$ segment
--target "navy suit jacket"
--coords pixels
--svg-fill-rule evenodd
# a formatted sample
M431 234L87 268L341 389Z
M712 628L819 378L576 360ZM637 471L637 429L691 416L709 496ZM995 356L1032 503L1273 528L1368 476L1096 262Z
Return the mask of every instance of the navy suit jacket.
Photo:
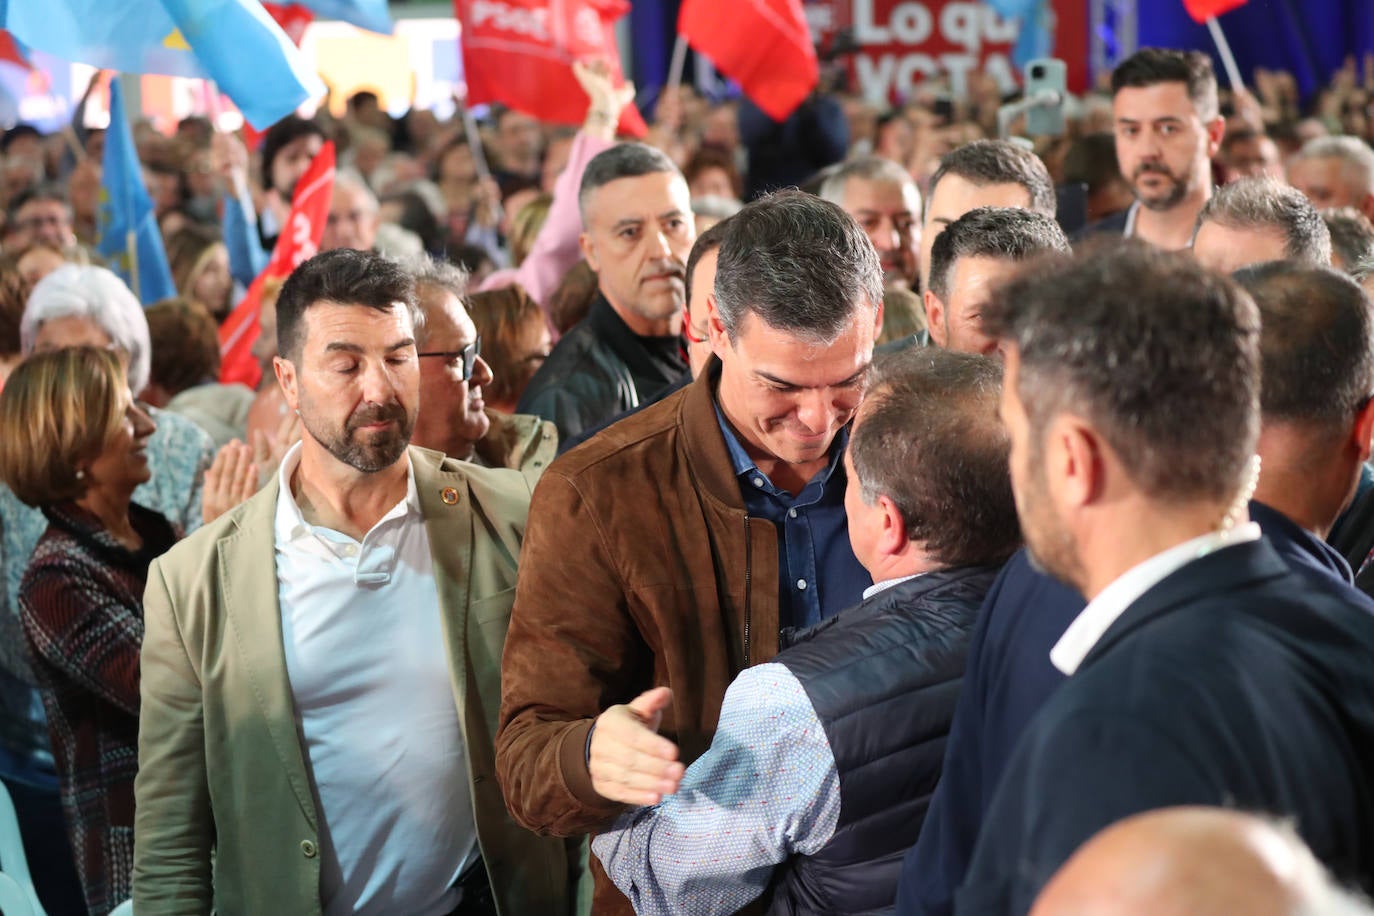
M1367 779L1374 767L1374 616L1355 591L1329 574L1283 560L1268 539L1219 549L1172 574L1131 605L1094 646L1075 675L1050 697L1019 743L987 810L966 881L957 896L957 913L1019 914L1027 912L1041 888L1075 850L1100 829L1134 813L1179 804L1227 806L1293 817L1297 831L1337 878L1369 889L1374 883L1374 788Z
M949 737L941 777L916 845L905 856L897 903L897 913L942 916L953 913L955 893L964 881L990 799L1024 730L1039 709L1066 678L1049 660L1050 651L1086 604L1080 594L1033 568L1024 549L1010 560L986 597L971 643L968 665ZM1250 513L1278 554L1291 566L1349 584L1352 572L1341 556L1321 540L1263 504L1251 502ZM1374 614L1374 602L1363 605Z

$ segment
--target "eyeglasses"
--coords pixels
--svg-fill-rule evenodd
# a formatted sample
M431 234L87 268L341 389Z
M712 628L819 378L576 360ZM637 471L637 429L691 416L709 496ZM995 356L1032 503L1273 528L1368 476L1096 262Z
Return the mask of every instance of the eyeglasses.
M416 354L420 358L442 358L454 368L462 367L462 381L468 381L472 377L476 361L480 354L481 340L480 334L473 342L460 350L449 351L424 352Z

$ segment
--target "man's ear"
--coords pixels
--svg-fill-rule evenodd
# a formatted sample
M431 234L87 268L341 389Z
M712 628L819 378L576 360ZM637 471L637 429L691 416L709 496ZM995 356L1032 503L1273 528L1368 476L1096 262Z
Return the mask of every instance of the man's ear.
M892 499L886 495L879 495L877 505L882 512L882 527L876 542L877 550L884 556L896 556L902 554L907 548L909 542L906 525L900 511Z
M1358 208L1361 213L1369 219L1374 220L1374 194L1367 194L1360 203Z
M581 253L583 257L591 268L593 272L599 273L599 267L595 252L595 248L589 234L585 231L579 234L578 242Z
M714 292L707 294L707 323L708 337L714 354L719 358L723 358L724 351L732 347L729 336L719 312Z
M875 313L874 338L875 344L880 338L882 333L885 311L885 305L884 301L880 299Z
M931 341L943 348L946 344L946 330L944 322L944 305L941 301L930 289L926 289L923 294L923 302L925 309L927 330L930 336Z
M291 411L297 411L299 407L299 397L297 381L296 368L293 362L281 356L275 356L273 360L273 369L284 398Z
M1204 124L1208 140L1207 150L1209 158L1215 158L1219 151L1225 132L1225 119L1219 115Z
M1064 413L1051 422L1044 451L1047 472L1051 475L1052 486L1069 510L1085 508L1096 502L1106 486L1105 443L1092 426L1075 416Z
M1362 463L1369 459L1374 448L1374 397L1370 397L1357 412L1352 430L1352 442Z

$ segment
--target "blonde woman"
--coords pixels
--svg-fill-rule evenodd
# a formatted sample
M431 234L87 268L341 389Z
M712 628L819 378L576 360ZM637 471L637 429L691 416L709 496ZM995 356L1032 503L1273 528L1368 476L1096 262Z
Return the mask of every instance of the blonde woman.
M119 356L103 348L75 347L34 355L18 366L0 394L0 478L23 503L42 511L48 523L25 570L18 596L22 628L48 720L62 806L88 910L102 915L130 896L139 700L139 656L143 635L142 597L149 563L172 546L178 537L165 517L132 502L133 491L150 477L147 447L155 425L130 392Z

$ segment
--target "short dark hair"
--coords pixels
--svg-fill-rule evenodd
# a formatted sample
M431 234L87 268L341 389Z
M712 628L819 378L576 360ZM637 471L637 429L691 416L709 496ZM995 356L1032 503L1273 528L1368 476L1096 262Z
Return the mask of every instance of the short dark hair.
M637 142L623 142L604 150L589 161L583 173L579 189L578 204L584 227L587 223L586 210L590 195L597 189L618 179L663 173L681 174L677 167L669 157L659 149Z
M303 320L305 312L314 305L324 302L365 307L387 312L398 302L403 304L411 316L418 338L422 331L423 315L418 308L413 275L395 261L375 253L348 249L336 249L317 254L297 267L283 285L276 304L278 352L286 359L298 360L304 340Z
M752 313L769 326L822 344L834 341L849 324L857 308L877 309L882 300L883 274L875 249L855 220L837 205L797 190L783 190L757 199L731 218L720 248L714 291L718 315L733 342L746 315Z
M865 503L873 504L881 495L890 498L900 511L909 538L920 543L937 562L949 567L1002 564L1021 544L1009 472L1009 437L997 413L1003 372L997 360L934 348L909 348L885 355L876 363L872 383L847 447Z
M942 301L948 301L954 265L961 259L968 257L987 257L1016 262L1022 262L1046 253L1070 254L1071 250L1067 237L1054 219L1032 211L1016 208L981 207L970 211L948 225L932 245L929 281L930 291Z
M1261 320L1261 407L1264 420L1299 421L1328 426L1346 426L1374 392L1374 304L1357 283L1338 271L1326 267L1280 261L1245 268L1233 275L1257 303Z
M1206 121L1216 117L1219 111L1217 83L1211 58L1203 52L1155 48L1143 48L1122 62L1113 70L1111 84L1113 98L1123 88L1143 88L1165 83L1179 82L1184 84L1188 95L1199 118Z
M1314 264L1329 265L1331 258L1331 236L1321 217L1304 194L1294 188L1267 177L1249 177L1239 179L1217 189L1200 211L1197 226L1212 222L1231 229L1275 229L1285 237L1285 254L1287 258Z
M944 155L928 186L926 203L933 199L938 184L946 174L955 175L979 187L997 184L1017 184L1026 189L1029 196L1029 209L1053 218L1057 209L1057 201L1053 182L1045 165L1035 153L1008 140L997 139L977 140L959 147Z
M308 136L318 136L323 140L327 139L327 134L319 124L312 120L304 119L296 115L290 115L271 126L264 136L261 151L261 179L264 190L272 190L272 166L275 158L282 148L298 139Z
M1334 261L1338 255L1342 265L1338 269L1359 279L1363 279L1359 272L1374 258L1374 225L1363 213L1352 207L1323 209L1319 213L1329 232L1332 252L1332 266L1336 266Z
M703 256L712 251L719 249L725 237L732 216L716 223L697 236L686 262L684 281L687 299L690 302L693 277L698 263Z
M1051 418L1071 410L1090 421L1109 443L1137 487L1154 499L1234 498L1241 484L1258 437L1260 319L1252 299L1232 280L1204 268L1188 254L1157 251L1144 243L1129 241L1068 260L1049 260L1031 265L995 291L982 316L989 333L1015 345L1020 367L1017 393L1026 410L1036 449Z

